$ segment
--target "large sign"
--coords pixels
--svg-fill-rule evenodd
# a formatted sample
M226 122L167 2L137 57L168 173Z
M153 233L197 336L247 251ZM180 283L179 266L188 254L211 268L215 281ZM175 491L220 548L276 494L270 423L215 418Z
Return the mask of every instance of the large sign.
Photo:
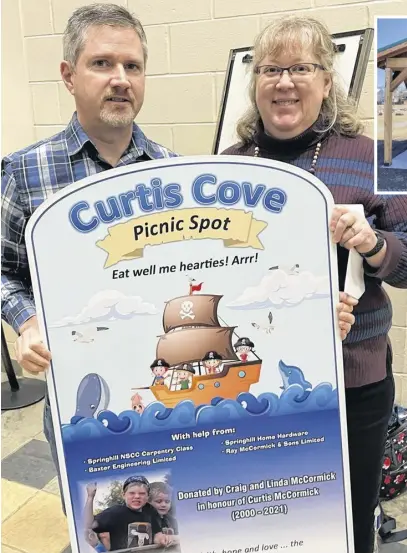
M275 551L349 553L353 552L342 353L336 314L338 287L336 249L328 228L334 200L325 186L310 173L283 163L244 157L206 156L147 162L105 172L75 183L52 197L34 213L26 235L38 315L53 358L48 383L73 552L160 549L165 546L187 553L245 553Z

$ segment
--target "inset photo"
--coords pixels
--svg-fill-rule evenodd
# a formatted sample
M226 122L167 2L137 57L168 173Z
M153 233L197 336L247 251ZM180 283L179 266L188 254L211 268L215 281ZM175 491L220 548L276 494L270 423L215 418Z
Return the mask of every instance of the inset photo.
M77 491L77 501L82 504L83 516L75 521L80 543L80 553L119 551L130 553L143 550L148 546L158 552L165 550L174 553L180 553L179 546L178 524L176 519L174 502L175 496L172 489L170 472L156 471L141 475L137 473L116 478L108 477L101 477L82 482Z
M407 17L377 17L376 22L376 38L377 50L376 54L377 78L376 142L377 152L376 160L377 170L377 193L407 193Z

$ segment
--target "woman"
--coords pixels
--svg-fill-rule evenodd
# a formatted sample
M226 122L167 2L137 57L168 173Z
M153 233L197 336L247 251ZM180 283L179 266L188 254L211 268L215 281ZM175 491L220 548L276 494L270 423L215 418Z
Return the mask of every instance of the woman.
M289 17L274 22L261 32L255 42L250 91L251 107L238 124L237 129L241 142L227 149L223 154L261 157L287 162L315 174L330 189L336 204L364 204L365 216L358 215L345 208L335 208L330 227L334 242L338 244L339 283L343 291L348 252L353 246L364 259L365 291L354 311L356 320L343 344L354 526L355 553L372 553L374 546L374 512L377 505L386 433L394 399L394 383L392 375L392 359L388 336L392 318L391 302L382 287L382 282L401 288L407 288L407 197L395 196L383 197L374 195L374 141L362 135L363 128L354 108L336 82L333 68L335 53L330 33L323 24L310 18ZM369 225L367 218L373 218L374 228Z

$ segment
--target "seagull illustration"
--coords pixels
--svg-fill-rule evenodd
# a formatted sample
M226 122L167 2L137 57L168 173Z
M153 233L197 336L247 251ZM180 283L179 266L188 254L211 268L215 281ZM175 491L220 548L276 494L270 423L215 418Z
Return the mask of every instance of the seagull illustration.
M289 267L284 265L280 266L279 265L275 266L269 268L270 272L272 270L278 270L278 269L282 270L288 274L292 275L300 273L299 264L294 264L290 269Z
M260 325L257 323L253 322L251 323L253 327L266 333L266 334L270 334L274 330L274 326L272 324L273 320L273 316L271 310L268 315L269 325Z
M79 342L85 343L89 343L94 341L94 338L95 332L109 330L109 328L107 327L96 327L96 329L88 329L81 331L83 332L73 330L72 332L72 336L74 336L73 340Z

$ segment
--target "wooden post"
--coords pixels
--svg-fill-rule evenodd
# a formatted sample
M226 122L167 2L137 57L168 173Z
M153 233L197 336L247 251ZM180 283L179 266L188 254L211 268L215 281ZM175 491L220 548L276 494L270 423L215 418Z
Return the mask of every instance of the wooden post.
M385 92L384 115L384 165L387 166L391 165L392 161L392 93L391 89L392 73L392 69L386 66L385 73Z

